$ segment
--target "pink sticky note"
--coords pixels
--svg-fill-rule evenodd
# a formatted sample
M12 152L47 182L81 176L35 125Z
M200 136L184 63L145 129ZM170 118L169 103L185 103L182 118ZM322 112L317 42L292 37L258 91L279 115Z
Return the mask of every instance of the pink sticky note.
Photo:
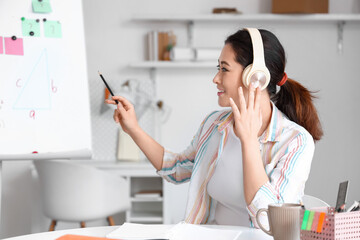
M4 38L5 40L5 54L12 55L24 55L23 46L23 39L21 38L16 38L16 40L14 40L10 37Z
M311 226L311 231L316 232L318 224L320 213L321 212L315 212L315 214L313 219L312 228Z
M3 39L4 38L0 37L0 54L3 54Z

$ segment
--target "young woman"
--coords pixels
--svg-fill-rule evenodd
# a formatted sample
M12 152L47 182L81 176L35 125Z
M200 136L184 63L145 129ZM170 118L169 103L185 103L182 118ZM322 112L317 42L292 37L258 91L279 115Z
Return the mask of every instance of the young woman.
M314 149L314 142L322 137L322 130L316 110L312 102L313 95L304 87L294 80L288 79L285 71L285 51L275 35L266 30L242 29L227 38L218 61L218 72L213 80L218 90L218 102L221 107L231 107L231 110L215 111L206 116L187 149L181 153L174 153L166 150L140 128L137 121L134 108L131 103L121 96L117 96L105 101L109 104L116 104L114 100L118 100L119 104L114 112L114 119L133 139L163 178L176 184L190 181L185 221L191 223L253 226L258 227L255 217L258 209L265 208L271 203L299 203L304 193L305 183L309 175ZM266 225L267 217L262 215L259 220Z

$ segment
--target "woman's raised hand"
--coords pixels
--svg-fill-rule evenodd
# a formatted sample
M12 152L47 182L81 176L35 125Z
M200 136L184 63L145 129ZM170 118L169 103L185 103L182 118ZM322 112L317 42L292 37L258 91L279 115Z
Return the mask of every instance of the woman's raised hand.
M262 125L262 119L260 105L261 91L259 87L255 89L252 84L249 89L248 99L247 103L246 103L242 87L238 88L239 101L237 105L231 97L230 99L230 103L234 116L234 131L237 137L243 142L250 139L257 139L260 130Z
M137 128L139 127L137 120L135 111L134 107L126 98L119 96L114 96L113 95L112 100L108 99L104 101L108 104L112 104L117 105L117 109L114 110L114 114L113 117L116 123L120 123L121 126L123 130L124 131L129 134ZM116 104L115 100L117 100L119 104Z

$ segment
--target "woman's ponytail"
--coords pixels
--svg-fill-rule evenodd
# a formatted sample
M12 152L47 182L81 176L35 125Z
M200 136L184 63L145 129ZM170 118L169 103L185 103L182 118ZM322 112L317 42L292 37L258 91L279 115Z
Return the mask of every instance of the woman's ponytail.
M291 120L304 127L312 136L315 141L320 140L323 134L321 124L315 107L312 100L315 98L313 93L296 81L291 79L287 79L286 83L282 85L279 91L274 95L272 95L272 100L275 104L277 108L281 111Z

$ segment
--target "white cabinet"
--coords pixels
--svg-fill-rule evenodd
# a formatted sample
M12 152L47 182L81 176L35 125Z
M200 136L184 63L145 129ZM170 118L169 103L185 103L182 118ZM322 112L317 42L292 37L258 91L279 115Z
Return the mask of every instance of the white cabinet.
M131 210L126 213L126 222L143 223L163 223L163 182L162 178L158 176L147 175L141 176L134 176L128 175L126 177L130 184ZM154 191L154 194L145 194L147 193L138 194L145 191ZM151 171L155 172L154 167ZM155 194L160 191L159 195Z
M131 209L126 212L126 222L141 223L167 223L164 220L164 198L166 198L166 194L163 190L163 180L160 176L156 174L156 169L151 164L144 162L136 162L132 163L120 162L90 161L85 163L96 167L98 168L114 174L127 180L130 186L130 190L129 194L131 201ZM153 196L149 194L143 194L142 197L137 194L142 191L150 191L161 192L160 196Z

